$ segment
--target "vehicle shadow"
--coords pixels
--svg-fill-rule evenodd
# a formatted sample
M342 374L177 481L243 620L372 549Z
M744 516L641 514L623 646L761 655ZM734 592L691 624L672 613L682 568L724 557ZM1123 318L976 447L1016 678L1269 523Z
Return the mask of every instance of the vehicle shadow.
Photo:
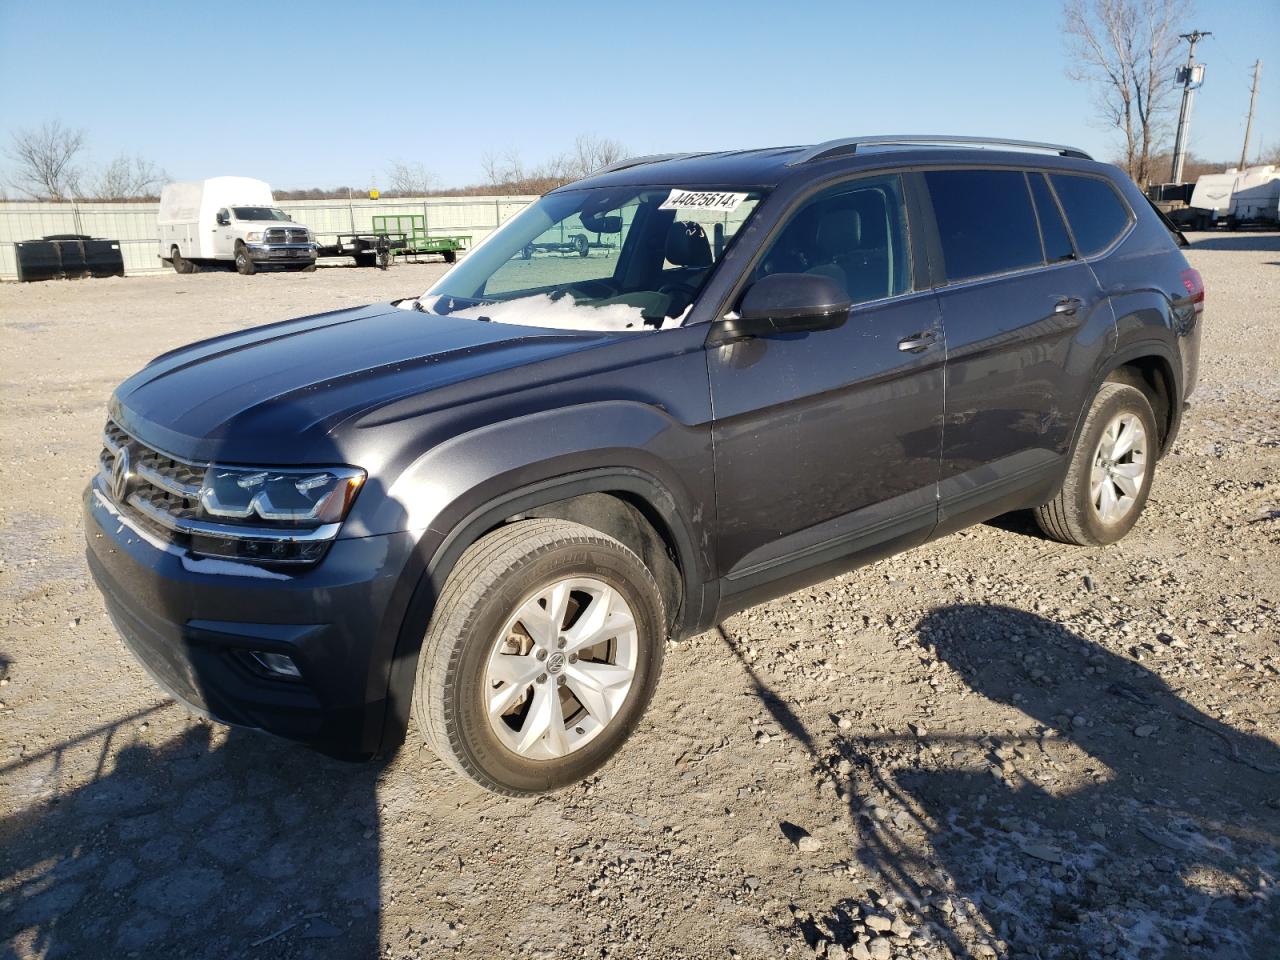
M160 744L146 742L146 723L173 706L165 702L43 751L0 766L0 783L15 798L24 793L33 799L0 825L0 957L176 956L241 957L263 950L261 956L373 956L378 953L381 901L378 823L375 787L380 765L346 765L256 733L195 723ZM65 779L79 784L63 790Z
M1227 235L1197 235L1197 239L1191 239L1188 249L1238 251L1280 251L1280 234L1273 232L1240 232Z
M957 957L1264 957L1280 935L1274 887L1280 860L1280 745L1218 721L1188 704L1156 674L1040 616L1003 606L961 604L930 611L915 628L920 645L983 699L1022 713L1024 722L966 731L895 732L906 718L881 718L891 732L814 735L738 655L763 702L778 723L820 759L820 770L835 780L854 834L853 859L875 879L873 892L841 899L799 926L811 947L829 935L847 945L866 935L858 919L869 897L896 897L908 906L914 926L926 929Z

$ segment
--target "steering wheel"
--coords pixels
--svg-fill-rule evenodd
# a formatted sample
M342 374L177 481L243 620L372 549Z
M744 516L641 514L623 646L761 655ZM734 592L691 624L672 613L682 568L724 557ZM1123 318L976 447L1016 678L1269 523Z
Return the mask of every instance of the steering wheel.
M660 287L657 292L668 297L669 301L666 313L670 316L675 316L682 312L693 300L697 293L697 289L694 285L683 282L671 282Z
M678 294L683 295L687 300L692 300L697 292L697 288L693 284L682 282L671 282L660 287L657 292L674 298Z

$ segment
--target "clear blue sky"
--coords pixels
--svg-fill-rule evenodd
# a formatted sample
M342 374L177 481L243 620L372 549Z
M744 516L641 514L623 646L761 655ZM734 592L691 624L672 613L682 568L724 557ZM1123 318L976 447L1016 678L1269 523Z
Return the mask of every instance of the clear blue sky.
M1076 143L1104 157L1115 156L1116 139L1094 121L1090 92L1067 77L1058 2L657 2L400 2L218 3L0 0L0 140L7 144L11 130L53 118L87 131L93 161L101 163L122 152L140 153L180 179L226 174L258 176L279 187L366 185L396 159L422 164L448 186L478 181L482 154L516 148L528 165L566 148L579 132L617 138L634 153L805 143L856 133L976 133ZM1280 3L1275 0L1203 0L1188 26L1215 32L1198 50L1209 71L1195 106L1192 150L1210 158L1239 158L1253 59L1265 59L1253 142L1280 143Z

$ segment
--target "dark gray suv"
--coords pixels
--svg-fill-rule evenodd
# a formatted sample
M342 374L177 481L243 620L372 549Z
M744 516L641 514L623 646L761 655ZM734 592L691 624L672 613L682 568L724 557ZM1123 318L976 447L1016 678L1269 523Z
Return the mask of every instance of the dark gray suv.
M1047 535L1072 544L1113 543L1136 523L1195 381L1203 287L1168 226L1126 176L1072 148L1008 141L882 136L795 147L631 159L546 195L492 234L422 297L292 320L214 338L161 356L114 391L97 474L85 494L89 563L117 627L139 659L171 694L209 716L311 743L338 756L365 757L396 748L412 713L428 744L462 774L492 790L513 795L559 788L596 769L620 747L655 692L666 638L692 635L745 607L1012 510L1031 509Z

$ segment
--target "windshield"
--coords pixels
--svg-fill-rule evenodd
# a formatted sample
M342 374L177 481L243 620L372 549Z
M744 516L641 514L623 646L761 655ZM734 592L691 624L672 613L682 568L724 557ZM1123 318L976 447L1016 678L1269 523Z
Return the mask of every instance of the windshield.
M280 209L256 206L248 207L239 206L231 208L235 219L243 221L290 221L290 217Z
M669 187L601 187L546 195L524 210L483 243L423 296L419 307L429 312L500 322L567 329L644 331L679 325L713 271L761 199L762 191L689 190Z

